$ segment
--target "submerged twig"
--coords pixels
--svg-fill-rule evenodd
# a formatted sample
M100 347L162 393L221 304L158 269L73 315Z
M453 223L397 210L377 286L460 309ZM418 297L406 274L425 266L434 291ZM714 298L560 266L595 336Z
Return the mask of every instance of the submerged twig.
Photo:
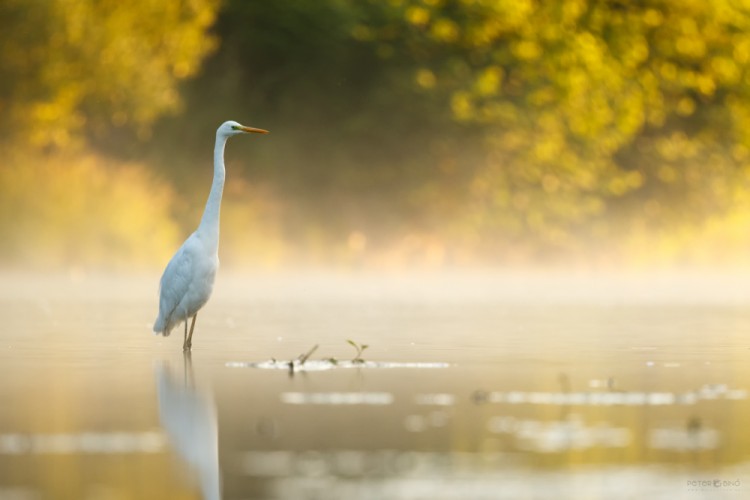
M300 365L304 365L304 364L313 353L318 349L319 345L315 344L307 353L303 354L302 354L298 357L298 361Z
M321 364L326 364L330 367L338 367L352 365L364 366L366 362L362 357L363 351L369 347L367 344L360 344L352 340L347 340L348 343L355 348L356 352L354 358L349 361L342 361L334 357L321 358L319 362L311 362L312 367L305 367L305 365L319 348L319 344L316 344L306 352L301 354L296 358L286 361L278 360L272 357L269 364L279 367L283 367L288 370L289 374L292 375L299 371L306 371L310 369L319 370Z

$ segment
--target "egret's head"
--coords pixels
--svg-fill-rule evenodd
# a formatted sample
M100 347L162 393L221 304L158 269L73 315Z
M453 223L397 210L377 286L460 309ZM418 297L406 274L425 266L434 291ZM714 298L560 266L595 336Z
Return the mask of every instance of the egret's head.
M244 126L234 121L225 121L217 130L217 135L222 135L228 137L235 135L247 133L254 133L265 134L269 131L262 129Z

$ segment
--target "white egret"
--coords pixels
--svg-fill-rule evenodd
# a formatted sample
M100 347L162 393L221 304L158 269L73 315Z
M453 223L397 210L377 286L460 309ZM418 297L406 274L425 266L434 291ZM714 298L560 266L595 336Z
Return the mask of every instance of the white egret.
M226 121L217 129L214 156L214 176L210 192L202 218L197 230L190 235L168 263L160 281L160 290L159 313L153 327L154 334L168 336L176 325L184 321L185 328L183 350L188 352L191 348L193 332L198 311L204 306L210 297L219 263L218 255L220 212L225 176L224 151L226 142L231 136L247 133L267 134L266 130L244 126L234 121ZM189 333L187 322L192 317Z

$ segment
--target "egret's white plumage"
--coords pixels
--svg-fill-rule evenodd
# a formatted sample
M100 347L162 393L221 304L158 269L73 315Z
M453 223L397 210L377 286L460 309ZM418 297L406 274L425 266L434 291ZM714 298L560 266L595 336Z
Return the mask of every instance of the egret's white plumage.
M160 282L159 314L153 326L154 334L168 336L176 325L184 321L185 327L184 350L190 350L193 330L197 313L205 304L210 297L219 263L218 255L220 208L225 178L224 151L226 142L230 136L246 133L268 133L264 130L243 126L233 121L227 121L217 129L214 156L214 177L207 203L199 226L195 232L190 235L168 263ZM187 320L193 318L189 336L187 330Z

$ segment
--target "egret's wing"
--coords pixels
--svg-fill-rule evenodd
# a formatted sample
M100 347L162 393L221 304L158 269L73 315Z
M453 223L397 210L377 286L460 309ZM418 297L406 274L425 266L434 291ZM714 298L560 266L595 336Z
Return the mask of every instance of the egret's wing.
M166 334L183 317L174 317L175 310L187 293L192 280L193 262L193 253L190 247L190 239L188 239L173 257L168 264L161 279L160 284L159 318L163 320Z

